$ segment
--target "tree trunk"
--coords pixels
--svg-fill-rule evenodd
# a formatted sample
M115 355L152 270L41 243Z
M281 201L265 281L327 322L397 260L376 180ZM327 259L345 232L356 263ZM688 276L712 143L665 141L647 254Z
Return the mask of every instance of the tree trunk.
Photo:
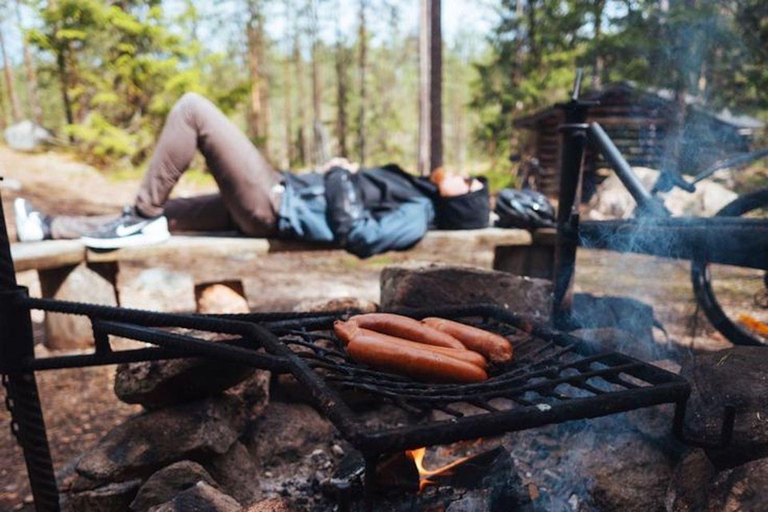
M365 122L367 101L366 75L367 65L367 15L368 0L360 0L359 9L359 20L358 43L359 48L358 59L358 67L359 93L360 99L357 123L357 146L358 160L360 165L364 165L366 154L366 129Z
M42 125L43 121L43 114L39 99L38 86L35 67L29 46L27 43L21 16L21 0L16 0L16 13L18 29L22 34L22 42L24 61L24 65L27 77L27 85L28 89L27 94L30 110L33 118L38 125Z
M297 29L294 35L294 53L296 77L298 120L299 124L298 133L298 139L299 159L303 165L307 164L310 157L309 137L306 129L308 116L307 115L303 58L301 51L301 46Z
M347 50L343 41L340 28L337 28L337 36L335 62L337 85L337 119L336 128L338 144L338 155L344 157L348 157L347 142L347 118L348 84L347 73L348 63Z
M536 0L529 0L527 12L528 16L528 35L529 51L533 65L538 66L540 62L539 48L537 38L537 29L538 29L536 16L537 2Z
M600 89L602 86L602 79L604 72L604 59L601 52L600 43L602 35L602 25L605 0L595 0L593 7L594 22L593 39L596 44L593 65L593 71L591 85L593 89Z
M13 67L7 55L3 33L0 27L0 54L2 55L4 68L4 78L5 78L7 94L9 99L11 110L11 114L13 122L16 123L22 119L22 113L19 101L15 91L13 71Z
M249 2L249 18L246 29L249 77L251 83L249 112L248 119L248 131L251 138L255 144L261 146L263 142L263 136L262 127L263 123L262 116L260 58L261 35L259 33L259 25L258 18L260 14L253 2Z
M311 2L311 49L312 69L311 73L312 87L313 119L313 162L316 166L321 164L328 159L325 149L325 143L322 123L321 82L321 78L319 64L319 53L320 49L319 32L319 22L316 2Z
M289 56L283 60L283 74L284 82L283 86L284 102L284 114L286 158L285 168L289 169L295 163L295 156L293 143L292 112L292 94L291 73Z
M419 131L419 170L422 175L428 175L433 171L443 165L442 130L442 50L440 0L421 0L419 60L420 66L420 95L419 110L420 114Z
M0 131L4 131L8 125L7 120L7 115L5 103L5 95L2 87L0 87Z
M67 124L70 125L74 124L74 119L71 99L69 95L69 85L70 81L67 66L67 59L63 50L59 50L57 53L57 67L61 88L62 99L64 107L66 120ZM70 141L74 140L70 135Z
M269 80L267 74L267 40L264 25L264 16L258 17L258 42L259 80L260 85L259 90L261 109L261 120L260 131L262 139L261 147L265 155L270 155L270 120L269 97Z

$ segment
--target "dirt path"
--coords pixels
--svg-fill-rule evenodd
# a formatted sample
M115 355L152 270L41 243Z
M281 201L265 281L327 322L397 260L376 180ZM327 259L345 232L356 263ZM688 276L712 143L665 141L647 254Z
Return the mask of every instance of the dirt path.
M378 276L382 266L413 257L407 253L383 255L364 261L336 252L285 254L262 260L231 263L226 272L236 272L243 277L252 308L260 310L287 310L303 300L349 296L378 300ZM680 344L703 348L723 347L728 345L701 320L701 329L692 334L690 326L695 307L685 264L638 256L617 256L611 253L581 251L578 262L577 289L607 295L626 295L652 304L658 317ZM95 170L61 154L23 155L0 146L0 175L10 178L2 187L4 210L9 213L12 199L20 195L28 197L46 211L53 213L101 213L112 211L131 201L136 187L136 180L115 182L104 177ZM126 417L137 412L137 408L120 403L112 392L113 367L39 373L38 378L49 435L57 471L66 466L74 457L90 447L107 431ZM21 451L10 436L8 412L0 406L0 511L17 510L30 498ZM194 269L194 274L214 277L218 269L217 261L180 260L162 264ZM451 263L469 263L489 265L492 254L443 254L439 260ZM210 185L182 183L181 193L188 194L212 189Z

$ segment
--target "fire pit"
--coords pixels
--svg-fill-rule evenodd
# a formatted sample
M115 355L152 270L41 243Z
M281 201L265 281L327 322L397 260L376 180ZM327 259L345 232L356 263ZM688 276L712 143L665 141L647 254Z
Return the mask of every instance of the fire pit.
M280 338L270 351L285 357L294 376L309 389L317 406L334 424L343 436L366 456L366 485L374 488L377 463L383 455L429 446L489 436L572 420L597 417L664 403L684 404L690 391L688 383L682 378L652 365L615 352L597 353L577 338L535 323L493 305L463 308L399 311L415 318L434 316L450 318L503 335L513 341L516 357L484 382L475 384L427 384L361 367L348 359L332 330L333 318L329 316L270 322L264 325ZM344 398L351 392L369 395L373 400L389 403L409 413L407 423L387 426L373 425ZM437 412L443 419L430 420Z

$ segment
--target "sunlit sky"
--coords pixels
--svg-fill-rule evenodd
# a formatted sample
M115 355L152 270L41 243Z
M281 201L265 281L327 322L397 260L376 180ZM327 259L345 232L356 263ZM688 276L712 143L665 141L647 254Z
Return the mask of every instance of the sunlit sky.
M496 22L492 5L496 4L496 0L442 0L442 24L445 43L450 45L459 38L482 38ZM360 0L320 0L320 16L324 29L321 37L327 40L333 40L338 26L348 38L353 38L357 31L357 8ZM14 11L0 12L0 19L10 59L17 64L22 60L20 37ZM418 31L419 0L389 0L400 7L400 32L414 34ZM198 2L203 17L215 17L223 21L224 31L228 28L226 19L240 20L236 1L216 5L212 2ZM274 40L279 40L286 30L286 20L284 2L268 2L267 30ZM224 49L228 41L226 34L222 36L221 27L203 23L201 27L201 41L209 50L219 51ZM377 39L386 39L388 28L381 2L372 0L373 8L369 16L371 34ZM170 15L182 11L184 0L165 0L166 10ZM25 10L21 19L26 28L38 24L37 18L31 10ZM235 22L230 26L235 30Z

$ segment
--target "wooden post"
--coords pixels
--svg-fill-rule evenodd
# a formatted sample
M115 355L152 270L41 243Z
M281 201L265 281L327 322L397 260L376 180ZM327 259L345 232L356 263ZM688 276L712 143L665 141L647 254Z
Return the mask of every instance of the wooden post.
M428 175L434 170L443 165L442 131L442 48L441 25L441 0L421 0L419 50L420 78L419 110L420 114L419 123L419 158L418 167L421 175Z

